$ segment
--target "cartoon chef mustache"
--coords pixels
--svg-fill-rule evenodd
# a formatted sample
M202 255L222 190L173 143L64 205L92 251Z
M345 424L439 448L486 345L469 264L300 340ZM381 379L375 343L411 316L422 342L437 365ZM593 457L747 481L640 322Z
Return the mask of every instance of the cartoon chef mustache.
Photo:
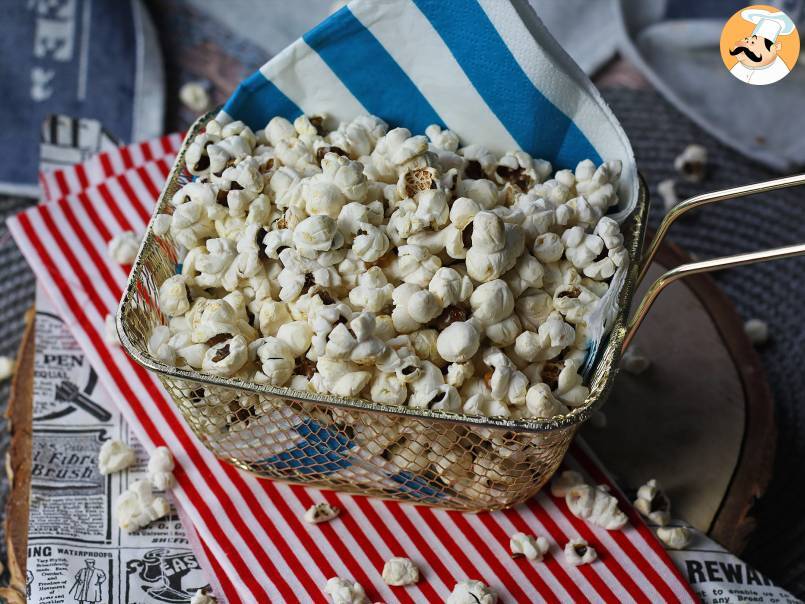
M755 62L759 62L763 59L761 56L756 54L744 46L736 46L734 49L729 51L730 56L735 56L743 52L751 61Z

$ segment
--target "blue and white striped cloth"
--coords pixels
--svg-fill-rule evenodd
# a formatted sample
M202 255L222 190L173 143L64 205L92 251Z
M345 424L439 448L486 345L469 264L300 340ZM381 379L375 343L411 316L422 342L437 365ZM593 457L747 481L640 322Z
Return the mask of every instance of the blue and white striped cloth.
M555 169L574 168L583 158L596 161L620 159L623 164L618 209L611 217L621 222L633 209L637 200L638 180L633 151L624 131L590 80L548 32L527 0L353 0L272 59L240 85L219 114L220 121L241 120L257 131L276 115L292 119L301 114L327 114L339 121L348 121L360 114L372 113L395 127L405 127L419 135L433 122L455 131L464 144L481 144L498 153L520 148L535 157L549 160ZM591 315L588 327L591 349L585 370L589 369L616 310L617 297L626 276L622 267L614 278L609 292Z
M631 208L637 193L637 180L632 149L623 130L591 82L551 37L526 0L353 0L264 65L261 69L242 83L223 108L222 119L240 119L255 129L262 129L271 117L279 115L292 119L303 113L326 113L341 122L367 112L386 120L390 125L408 127L413 133L423 133L427 125L437 123L456 132L464 144L480 143L497 152L520 148L552 162L556 168L574 167L581 159L621 159L624 165L621 209Z

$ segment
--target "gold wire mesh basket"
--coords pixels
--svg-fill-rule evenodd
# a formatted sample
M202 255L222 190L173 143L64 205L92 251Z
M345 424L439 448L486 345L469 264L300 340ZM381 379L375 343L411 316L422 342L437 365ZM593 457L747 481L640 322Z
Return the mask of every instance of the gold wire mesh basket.
M641 253L648 209L646 186L641 180L636 209L623 225L624 242L631 259L625 284L619 294L619 311L599 351L588 381L590 393L585 403L566 414L549 419L518 419L475 417L446 412L395 407L358 399L349 399L217 377L164 364L148 353L148 340L154 326L167 323L156 302L160 283L176 273L177 255L171 236L156 236L150 223L122 299L117 316L118 331L124 349L138 363L156 373L196 436L219 458L260 477L468 511L493 510L511 506L535 495L557 470L578 427L606 400L615 377L621 352L663 286L683 275L805 252L805 245L686 265L666 274L650 289L630 324L626 322L633 293L670 223L687 210L705 203L804 182L802 176L696 197L671 211L641 263ZM159 199L155 213L173 211L168 200L188 180L183 168L187 145L211 117L200 118L190 130Z

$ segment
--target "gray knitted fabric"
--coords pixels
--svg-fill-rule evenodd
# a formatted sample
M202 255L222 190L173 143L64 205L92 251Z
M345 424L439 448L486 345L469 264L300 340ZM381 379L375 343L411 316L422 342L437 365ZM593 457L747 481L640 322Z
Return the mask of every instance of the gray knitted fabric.
M769 323L771 341L759 349L774 397L779 434L774 477L766 495L756 506L758 526L743 557L773 580L799 597L805 597L805 525L802 502L805 495L805 380L805 322L803 318L805 289L801 276L805 270L805 256L724 271L713 275L745 319L756 317ZM678 182L677 190L681 199L701 193L769 179L781 176L727 149L701 130L652 91L612 89L604 91L604 96L623 125L633 144L639 169L649 184L653 198L650 224L656 228L664 211L655 186L663 179L676 177L673 165L674 157L690 143L699 143L708 148L710 171L708 178L700 184ZM805 242L805 186L718 204L695 211L672 228L669 238L702 259Z

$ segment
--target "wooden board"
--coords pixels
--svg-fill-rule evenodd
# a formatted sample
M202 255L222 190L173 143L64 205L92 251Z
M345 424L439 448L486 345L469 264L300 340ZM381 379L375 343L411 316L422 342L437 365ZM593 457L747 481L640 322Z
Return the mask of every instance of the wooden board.
M686 520L735 553L741 553L755 524L751 514L755 500L764 492L771 476L776 437L771 395L757 355L743 331L743 321L710 276L698 275L672 284L659 297L632 344L652 361L652 367L639 377L620 372L612 396L602 408L608 420L605 429L586 426L581 433L624 488L636 488L650 478L656 478L669 494L675 515ZM635 307L647 287L664 271L690 260L677 247L664 245L635 299Z
M35 354L35 315L32 308L25 316L26 326L17 357L17 367L13 380L6 412L6 418L11 435L11 442L6 459L6 467L10 488L5 512L4 527L7 550L7 564L10 576L8 586L0 589L0 596L11 604L26 602L26 572L32 454L31 447L33 391L33 373Z

